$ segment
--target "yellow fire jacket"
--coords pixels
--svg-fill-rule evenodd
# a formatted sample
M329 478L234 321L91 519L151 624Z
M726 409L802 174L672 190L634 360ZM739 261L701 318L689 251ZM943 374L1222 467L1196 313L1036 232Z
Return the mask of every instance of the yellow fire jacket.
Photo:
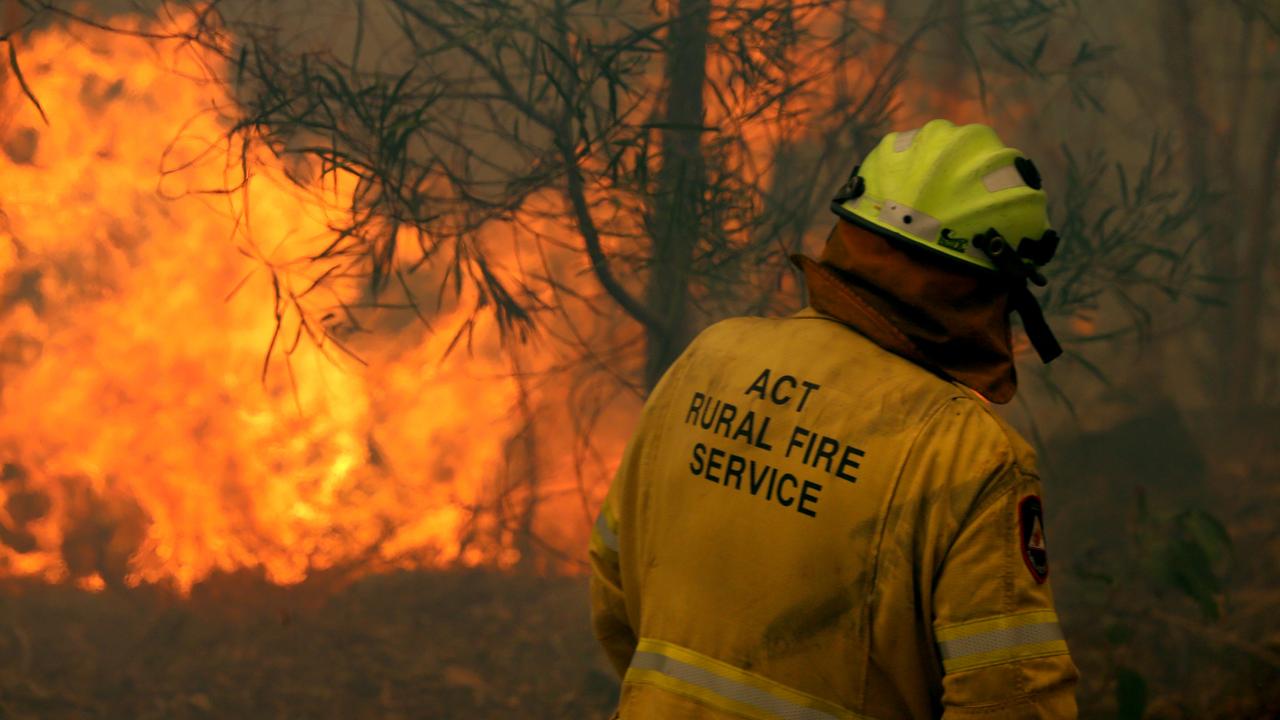
M624 681L618 715L625 720L723 718L820 720L855 718L1075 718L1075 672L1051 599L1035 453L979 396L878 347L864 336L811 309L785 319L730 319L703 331L654 389L599 515L591 542L593 630Z

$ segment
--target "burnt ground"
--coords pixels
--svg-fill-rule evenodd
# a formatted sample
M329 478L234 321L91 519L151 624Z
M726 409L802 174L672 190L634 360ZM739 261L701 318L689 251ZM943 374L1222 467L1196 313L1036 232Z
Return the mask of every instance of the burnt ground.
M252 719L586 718L607 717L618 692L611 668L598 651L589 631L585 581L577 578L542 578L484 572L415 572L368 577L340 590L306 587L282 589L245 577L218 578L198 588L188 602L144 590L92 594L69 588L9 582L0 586L0 720L131 719L141 720Z
M476 571L418 571L371 576L354 581L321 577L284 589L247 574L214 577L184 599L153 589L109 589L100 593L14 580L0 581L0 720L174 720L233 719L606 718L616 698L617 682L589 632L585 579ZM1050 546L1070 550L1054 558L1055 586L1064 627L1082 676L1079 692L1083 718L1158 718L1165 720L1280 718L1280 472L1280 414L1233 427L1203 421L1183 423L1158 407L1125 427L1078 437L1047 449L1072 475L1048 479ZM1234 548L1229 558L1196 554L1200 526L1179 525L1188 508L1208 511L1221 520Z

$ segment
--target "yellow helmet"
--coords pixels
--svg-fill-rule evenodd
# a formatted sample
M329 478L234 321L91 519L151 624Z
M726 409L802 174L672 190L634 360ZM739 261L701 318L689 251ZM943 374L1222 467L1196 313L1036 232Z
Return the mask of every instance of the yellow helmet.
M1041 180L1035 165L1016 149L1006 147L991 128L978 124L958 126L938 118L913 131L889 133L864 159L832 202L832 210L843 218L879 234L916 243L969 264L1043 285L1045 281L1037 270L1053 257L1060 239L1049 226Z

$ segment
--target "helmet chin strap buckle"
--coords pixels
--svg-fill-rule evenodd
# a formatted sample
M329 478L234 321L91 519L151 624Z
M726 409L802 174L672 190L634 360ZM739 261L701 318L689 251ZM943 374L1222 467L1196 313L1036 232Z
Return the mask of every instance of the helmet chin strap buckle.
M984 252L991 260L1001 274L1015 279L1028 281L1039 287L1044 287L1048 281L1033 264L1026 262L1012 246L993 228L989 228L986 232L980 233L973 238L973 245Z

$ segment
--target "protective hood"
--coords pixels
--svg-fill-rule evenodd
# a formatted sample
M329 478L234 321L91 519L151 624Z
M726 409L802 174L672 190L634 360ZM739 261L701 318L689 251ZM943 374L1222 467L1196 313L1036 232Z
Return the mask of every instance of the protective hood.
M818 261L797 254L791 260L806 274L810 306L858 330L884 348L933 371L955 379L995 403L1007 403L1015 396L1017 381L1013 357L1010 316L1017 292L1027 293L1026 287L940 258L927 251L899 243L843 220L836 224Z

